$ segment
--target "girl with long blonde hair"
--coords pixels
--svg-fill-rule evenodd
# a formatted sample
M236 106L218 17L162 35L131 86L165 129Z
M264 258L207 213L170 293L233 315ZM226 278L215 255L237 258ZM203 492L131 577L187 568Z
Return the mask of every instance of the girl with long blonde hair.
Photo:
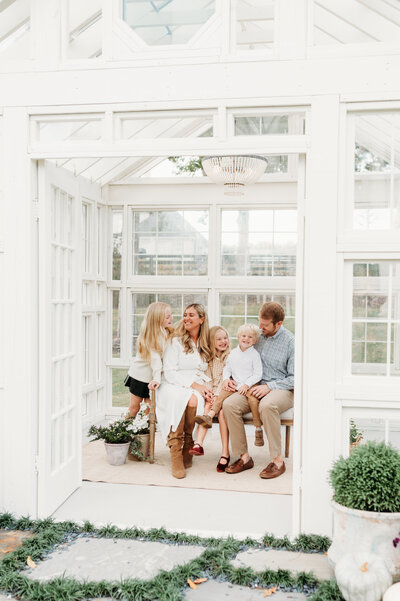
M157 395L156 411L158 424L163 438L170 448L172 475L177 478L184 478L186 469L192 466L192 455L190 451L194 444L192 435L196 413L202 415L206 401L212 399L212 391L205 385L210 378L205 374L211 354L208 341L209 328L207 314L203 304L192 303L185 308L183 318L176 328L165 350L163 366L163 379Z
M159 386L161 381L162 365L162 358L168 338L173 333L172 322L172 315L170 306L162 302L156 302L149 305L141 325L139 336L137 342L137 353L131 363L125 383L129 388L131 393L130 397L129 416L135 417L139 410L140 405L143 399L149 404L150 390L156 390Z

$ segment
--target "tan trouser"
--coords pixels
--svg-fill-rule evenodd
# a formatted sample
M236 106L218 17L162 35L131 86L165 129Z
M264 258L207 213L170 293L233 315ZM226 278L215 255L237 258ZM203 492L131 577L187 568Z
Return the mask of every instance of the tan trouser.
M247 398L251 412L253 416L253 421L255 426L259 428L263 425L260 417L259 408L259 399L258 399L250 394L250 390L244 395L238 395ZM217 400L212 405L211 409L217 416L221 409L224 402L228 397L234 394L240 394L233 391L228 391L222 390L218 396Z
M268 440L271 460L280 455L281 455L281 433L280 414L292 407L294 402L294 396L292 391L274 389L261 399L258 407L264 429ZM248 451L246 435L242 416L250 411L250 404L247 398L237 393L233 393L224 402L224 414L228 426L233 456L237 457L242 455Z

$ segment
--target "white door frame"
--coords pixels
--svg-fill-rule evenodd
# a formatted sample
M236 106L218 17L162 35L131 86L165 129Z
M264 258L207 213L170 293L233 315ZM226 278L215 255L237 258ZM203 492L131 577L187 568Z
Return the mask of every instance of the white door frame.
M271 148L264 146L263 154L284 154L288 152L298 152L299 158L298 192L297 196L299 205L298 231L299 239L297 252L296 285L296 379L295 392L296 398L293 440L294 472L293 485L292 526L292 535L296 536L301 530L302 513L301 500L302 446L302 437L301 430L303 421L302 410L302 363L301 358L303 354L303 298L304 290L303 281L304 247L304 202L305 176L307 145L306 136L296 136L295 144L292 136L285 153L285 145L284 136L279 136L279 144L275 136L271 136ZM57 152L35 149L31 155L39 159L50 158L55 158L59 159L91 156L101 158L114 157L123 153L122 149L107 152L106 147L87 150L83 150L76 147L73 152L70 142L63 153L60 144ZM152 152L162 156L170 156L171 151L163 148L151 149L151 145L146 140L147 144L140 144L140 148L133 151L125 150L125 156L148 155ZM226 141L218 145L218 150L214 147L202 148L202 153L219 154L233 153L230 141ZM235 152L248 153L254 152L254 147L247 137L244 141L235 138ZM187 148L182 148L183 153L187 154ZM197 144L194 139L191 145Z

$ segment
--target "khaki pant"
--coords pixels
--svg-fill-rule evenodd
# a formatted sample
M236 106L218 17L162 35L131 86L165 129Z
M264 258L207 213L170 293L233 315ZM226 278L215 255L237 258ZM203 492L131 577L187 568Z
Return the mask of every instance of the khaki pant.
M259 399L251 395L249 390L245 395L241 395L234 391L228 391L222 390L218 396L217 400L212 404L211 410L215 412L215 415L217 415L221 409L224 402L227 398L234 394L238 394L240 396L247 399L253 418L254 426L260 428L262 424L259 411Z
M271 460L280 455L281 455L281 433L280 414L292 407L293 407L294 399L293 391L273 389L261 399L258 407L264 429L268 440ZM250 411L250 404L247 398L237 393L233 393L224 402L224 414L228 426L233 456L237 457L242 455L248 451L246 435L242 416Z

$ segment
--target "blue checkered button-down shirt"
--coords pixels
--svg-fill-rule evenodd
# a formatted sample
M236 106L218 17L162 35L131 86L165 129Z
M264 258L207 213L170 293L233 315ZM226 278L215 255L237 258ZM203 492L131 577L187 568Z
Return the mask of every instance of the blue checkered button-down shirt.
M267 384L271 390L275 389L294 390L294 349L295 343L293 334L282 325L273 337L267 337L261 334L255 347L261 356L263 369L262 384Z

